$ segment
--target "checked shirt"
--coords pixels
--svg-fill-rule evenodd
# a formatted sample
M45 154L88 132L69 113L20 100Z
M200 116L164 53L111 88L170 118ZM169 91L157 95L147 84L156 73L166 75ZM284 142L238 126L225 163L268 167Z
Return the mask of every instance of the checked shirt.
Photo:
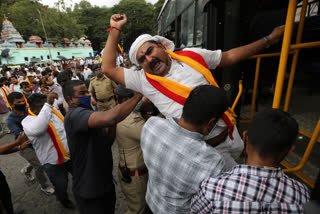
M224 161L216 149L206 144L203 140L203 135L196 132L191 132L178 125L174 119L166 119L155 117L151 117L145 124L142 131L141 138L141 146L145 163L148 169L149 177L147 186L146 201L153 213L162 213L166 214L173 213L190 213L191 197L199 191L200 184L205 178L218 176L224 170Z
M203 181L199 193L192 198L192 206L191 204L192 213L231 213L235 214L246 213L303 213L303 205L309 200L309 190L301 183L285 175L280 168L266 168L254 166L241 165L237 165L229 172L215 178L209 178Z

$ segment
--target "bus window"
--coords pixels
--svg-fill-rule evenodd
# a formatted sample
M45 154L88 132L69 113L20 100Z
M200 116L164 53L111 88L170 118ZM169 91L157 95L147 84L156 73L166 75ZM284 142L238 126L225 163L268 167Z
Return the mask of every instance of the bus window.
M195 4L193 3L187 10L182 13L181 18L181 33L180 35L181 47L188 47L193 45L193 40L194 34L193 36L194 24L194 20Z
M204 14L202 10L201 9L201 5L200 7L201 1L197 1L197 6L196 11L197 9L196 15L197 13L195 29L196 30L195 41L195 45L198 46L203 44L203 31L204 25L203 27L204 21Z

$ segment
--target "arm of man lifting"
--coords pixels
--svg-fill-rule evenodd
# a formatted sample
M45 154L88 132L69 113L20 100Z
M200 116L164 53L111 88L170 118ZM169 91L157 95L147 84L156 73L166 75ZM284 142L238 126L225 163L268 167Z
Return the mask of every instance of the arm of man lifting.
M110 21L110 26L116 28L112 28L110 32L104 49L104 53L102 59L102 70L105 75L114 81L124 86L125 86L124 75L124 69L121 67L117 67L116 64L117 47L120 34L120 31L127 22L127 18L126 15L115 14L111 16Z
M219 67L230 66L234 64L236 64L243 60L244 60L270 46L279 42L284 32L284 25L274 28L274 29L268 36L260 39L247 45L242 46L228 50L229 51L222 52L222 57L220 62Z
M95 112L91 114L89 118L88 123L89 128L103 128L110 127L115 125L119 122L125 119L133 110L136 105L140 100L143 96L139 93L136 93L133 97L119 105L107 111L101 112Z
M0 146L0 154L8 154L13 153L17 151L25 149L30 143L30 142L26 135L22 132L21 132L17 139L13 142L3 145Z

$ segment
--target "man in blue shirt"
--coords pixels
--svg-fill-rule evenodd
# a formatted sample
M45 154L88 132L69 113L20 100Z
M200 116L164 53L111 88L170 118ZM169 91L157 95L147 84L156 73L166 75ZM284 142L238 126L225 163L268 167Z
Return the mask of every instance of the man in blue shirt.
M66 115L65 120L65 129L70 152L70 156L72 161L73 181L73 192L79 209L82 214L89 214L93 213L97 214L110 213L114 213L116 197L112 174L113 164L111 146L114 139L110 139L110 133L106 134L105 128L114 126L119 122L126 118L141 98L141 94L135 94L132 98L113 108L107 111L101 112L94 112L91 107L91 98L84 82L77 80L72 80L65 83L63 89L63 94L69 105L69 110Z

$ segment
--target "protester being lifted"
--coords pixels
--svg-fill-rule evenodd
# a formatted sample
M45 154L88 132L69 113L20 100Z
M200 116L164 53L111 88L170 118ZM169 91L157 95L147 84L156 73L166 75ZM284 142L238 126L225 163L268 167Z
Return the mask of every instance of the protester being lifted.
M104 51L103 60L102 65L104 73L111 79L123 85L128 88L144 94L159 110L166 118L180 118L182 113L183 106L192 89L199 85L210 84L218 86L209 69L214 69L218 67L229 66L237 63L262 50L267 47L280 41L284 30L284 26L277 27L267 36L247 45L232 49L228 51L215 50L214 51L196 48L188 48L179 52L173 53L174 47L174 43L166 38L159 36L153 36L145 34L139 36L131 46L129 54L131 62L143 68L137 71L116 66L117 46L119 37L122 29L127 22L126 15L115 14L111 16L110 23L110 33ZM226 164L226 169L230 169L237 163L233 160L238 157L243 149L243 143L236 127L234 120L227 111L217 123L215 130L211 130L205 138L210 145L215 146L218 151L223 154Z

